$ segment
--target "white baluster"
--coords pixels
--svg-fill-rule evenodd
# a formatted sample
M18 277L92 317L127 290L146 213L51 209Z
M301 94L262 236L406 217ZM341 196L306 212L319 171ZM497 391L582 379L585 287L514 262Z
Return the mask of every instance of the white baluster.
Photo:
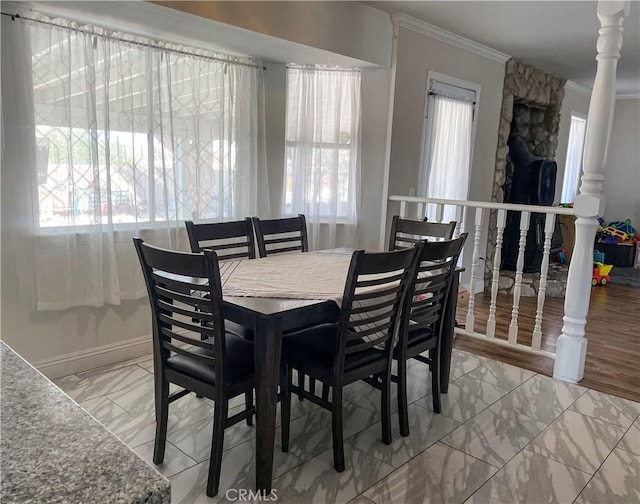
M497 237L493 263L493 271L491 293L491 299L489 312L489 316L487 322L487 332L486 336L489 338L495 338L496 318L496 313L497 297L499 281L499 276L503 238L506 218L506 210L500 209L497 213Z
M460 206L456 206L456 211L455 215L456 223L454 234L454 237L458 238L461 233L462 224L464 207Z
M443 219L444 205L442 204L437 204L436 207L436 216L435 220L436 222L441 223Z
M402 200L400 203L400 217L402 218L406 218L406 201Z
M547 212L546 216L544 232L545 240L544 238L543 256L538 294L537 309L534 328L532 335L532 348L540 351L542 334L541 329L543 310L546 293L547 278L549 265L551 242L556 220L555 214Z
M517 343L518 327L517 318L518 320L519 305L521 294L521 287L523 274L524 260L524 256L526 244L526 238L529 227L530 216L530 212L522 211L520 221L520 229L519 248L517 260L515 282L513 294L513 302L511 322L509 328L508 339L509 343L513 344Z
M616 89L616 69L622 45L624 19L629 15L630 1L598 1L597 13L601 26L597 43L597 70L591 97L584 145L582 184L578 195L575 199L574 208L577 217L574 250L570 263L565 301L562 333L557 340L554 378L577 383L583 378L587 343L584 330L590 302L594 236L597 228L597 216L604 214L603 181L607 150L613 122Z
M480 246L483 218L484 212L482 208L475 208L475 224L474 245L472 257L472 262L469 287L469 300L465 328L468 331L473 332L474 328L475 289L480 251Z
M425 215L425 204L421 202L419 202L418 204L417 202L416 219L419 220L423 220Z

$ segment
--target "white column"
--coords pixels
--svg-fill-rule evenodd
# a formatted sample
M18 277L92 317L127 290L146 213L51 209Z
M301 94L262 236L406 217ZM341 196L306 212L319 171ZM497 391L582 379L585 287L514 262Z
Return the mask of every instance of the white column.
M576 197L574 207L577 218L575 225L575 244L570 264L565 301L562 333L557 340L554 378L570 382L578 382L583 378L587 341L584 336L591 291L591 281L593 262L593 243L597 226L597 217L603 214L605 202L602 193L604 178L604 169L614 113L615 97L616 70L623 39L623 21L629 15L630 1L602 0L598 2L597 13L601 26L597 43L597 70L590 102L586 131L580 194Z
M499 284L499 277L503 239L506 217L506 210L500 209L497 214L496 246L493 261L493 267L490 305L489 314L487 322L486 335L489 338L495 338L497 297Z
M545 222L544 235L543 258L541 268L541 272L537 304L537 309L534 329L532 335L532 349L537 350L541 350L542 330L542 322L544 305L546 293L547 278L549 266L551 242L556 220L556 215L552 213L547 213Z
M399 214L401 218L406 218L407 214L407 204L405 200L402 200L400 203L400 212Z
M472 263L470 276L468 309L465 324L465 329L470 332L473 332L474 328L475 308L475 296L476 282L478 275L478 266L480 255L480 244L483 221L484 209L482 208L475 208L475 223L474 246L472 256Z
M456 223L454 235L455 238L459 237L461 233L461 228L463 220L464 211L464 207L460 206L456 206L456 211L455 215Z
M512 315L508 335L508 342L511 344L517 344L518 328L519 305L521 294L525 252L526 246L526 240L530 222L530 212L522 211L520 219L520 230L519 247L517 259L515 279L513 293Z

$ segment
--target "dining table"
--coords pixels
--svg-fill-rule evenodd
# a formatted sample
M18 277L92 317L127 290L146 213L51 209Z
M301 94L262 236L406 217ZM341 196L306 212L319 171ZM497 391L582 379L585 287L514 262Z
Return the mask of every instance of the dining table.
M224 317L254 331L255 392L256 396L256 490L269 493L272 486L273 464L276 426L276 410L280 371L281 350L283 333L321 323L335 315L339 306L345 285L352 253L352 249L332 249L323 251L272 255L260 259L220 261L220 272L222 285ZM459 276L458 270L451 289L445 313L440 355L440 381L442 394L448 391Z

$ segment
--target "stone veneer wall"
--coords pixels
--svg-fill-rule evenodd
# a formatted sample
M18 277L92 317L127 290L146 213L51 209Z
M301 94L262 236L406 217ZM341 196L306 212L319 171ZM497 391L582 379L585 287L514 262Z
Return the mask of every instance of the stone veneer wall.
M564 87L566 80L543 72L531 66L510 58L506 63L502 105L499 126L494 179L492 191L492 202L504 202L504 192L503 188L506 178L508 147L507 142L514 117L514 105L516 110L516 127L525 139L533 155L548 158L554 158L556 153L561 107L565 92ZM485 280L491 280L497 230L495 211L490 214L486 255ZM491 289L491 281L485 281L485 288Z
M549 268L545 293L546 297L561 298L565 298L568 273L568 266L555 263L550 263ZM540 277L539 273L524 273L522 278L521 289L521 297L537 297L539 292L540 282ZM498 287L498 294L513 296L516 272L512 271L501 271Z

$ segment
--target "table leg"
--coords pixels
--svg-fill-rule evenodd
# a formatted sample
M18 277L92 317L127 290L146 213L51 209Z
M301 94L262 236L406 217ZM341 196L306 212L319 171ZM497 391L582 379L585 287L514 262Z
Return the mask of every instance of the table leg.
M451 288L447 302L447 308L444 315L444 322L440 352L440 387L441 393L447 393L449 384L454 332L456 321L457 298L459 286L459 272L455 272L453 278Z
M254 351L256 382L256 489L265 493L271 492L276 421L276 411L282 337L281 320L278 316L273 318L259 318L256 324L254 344Z

